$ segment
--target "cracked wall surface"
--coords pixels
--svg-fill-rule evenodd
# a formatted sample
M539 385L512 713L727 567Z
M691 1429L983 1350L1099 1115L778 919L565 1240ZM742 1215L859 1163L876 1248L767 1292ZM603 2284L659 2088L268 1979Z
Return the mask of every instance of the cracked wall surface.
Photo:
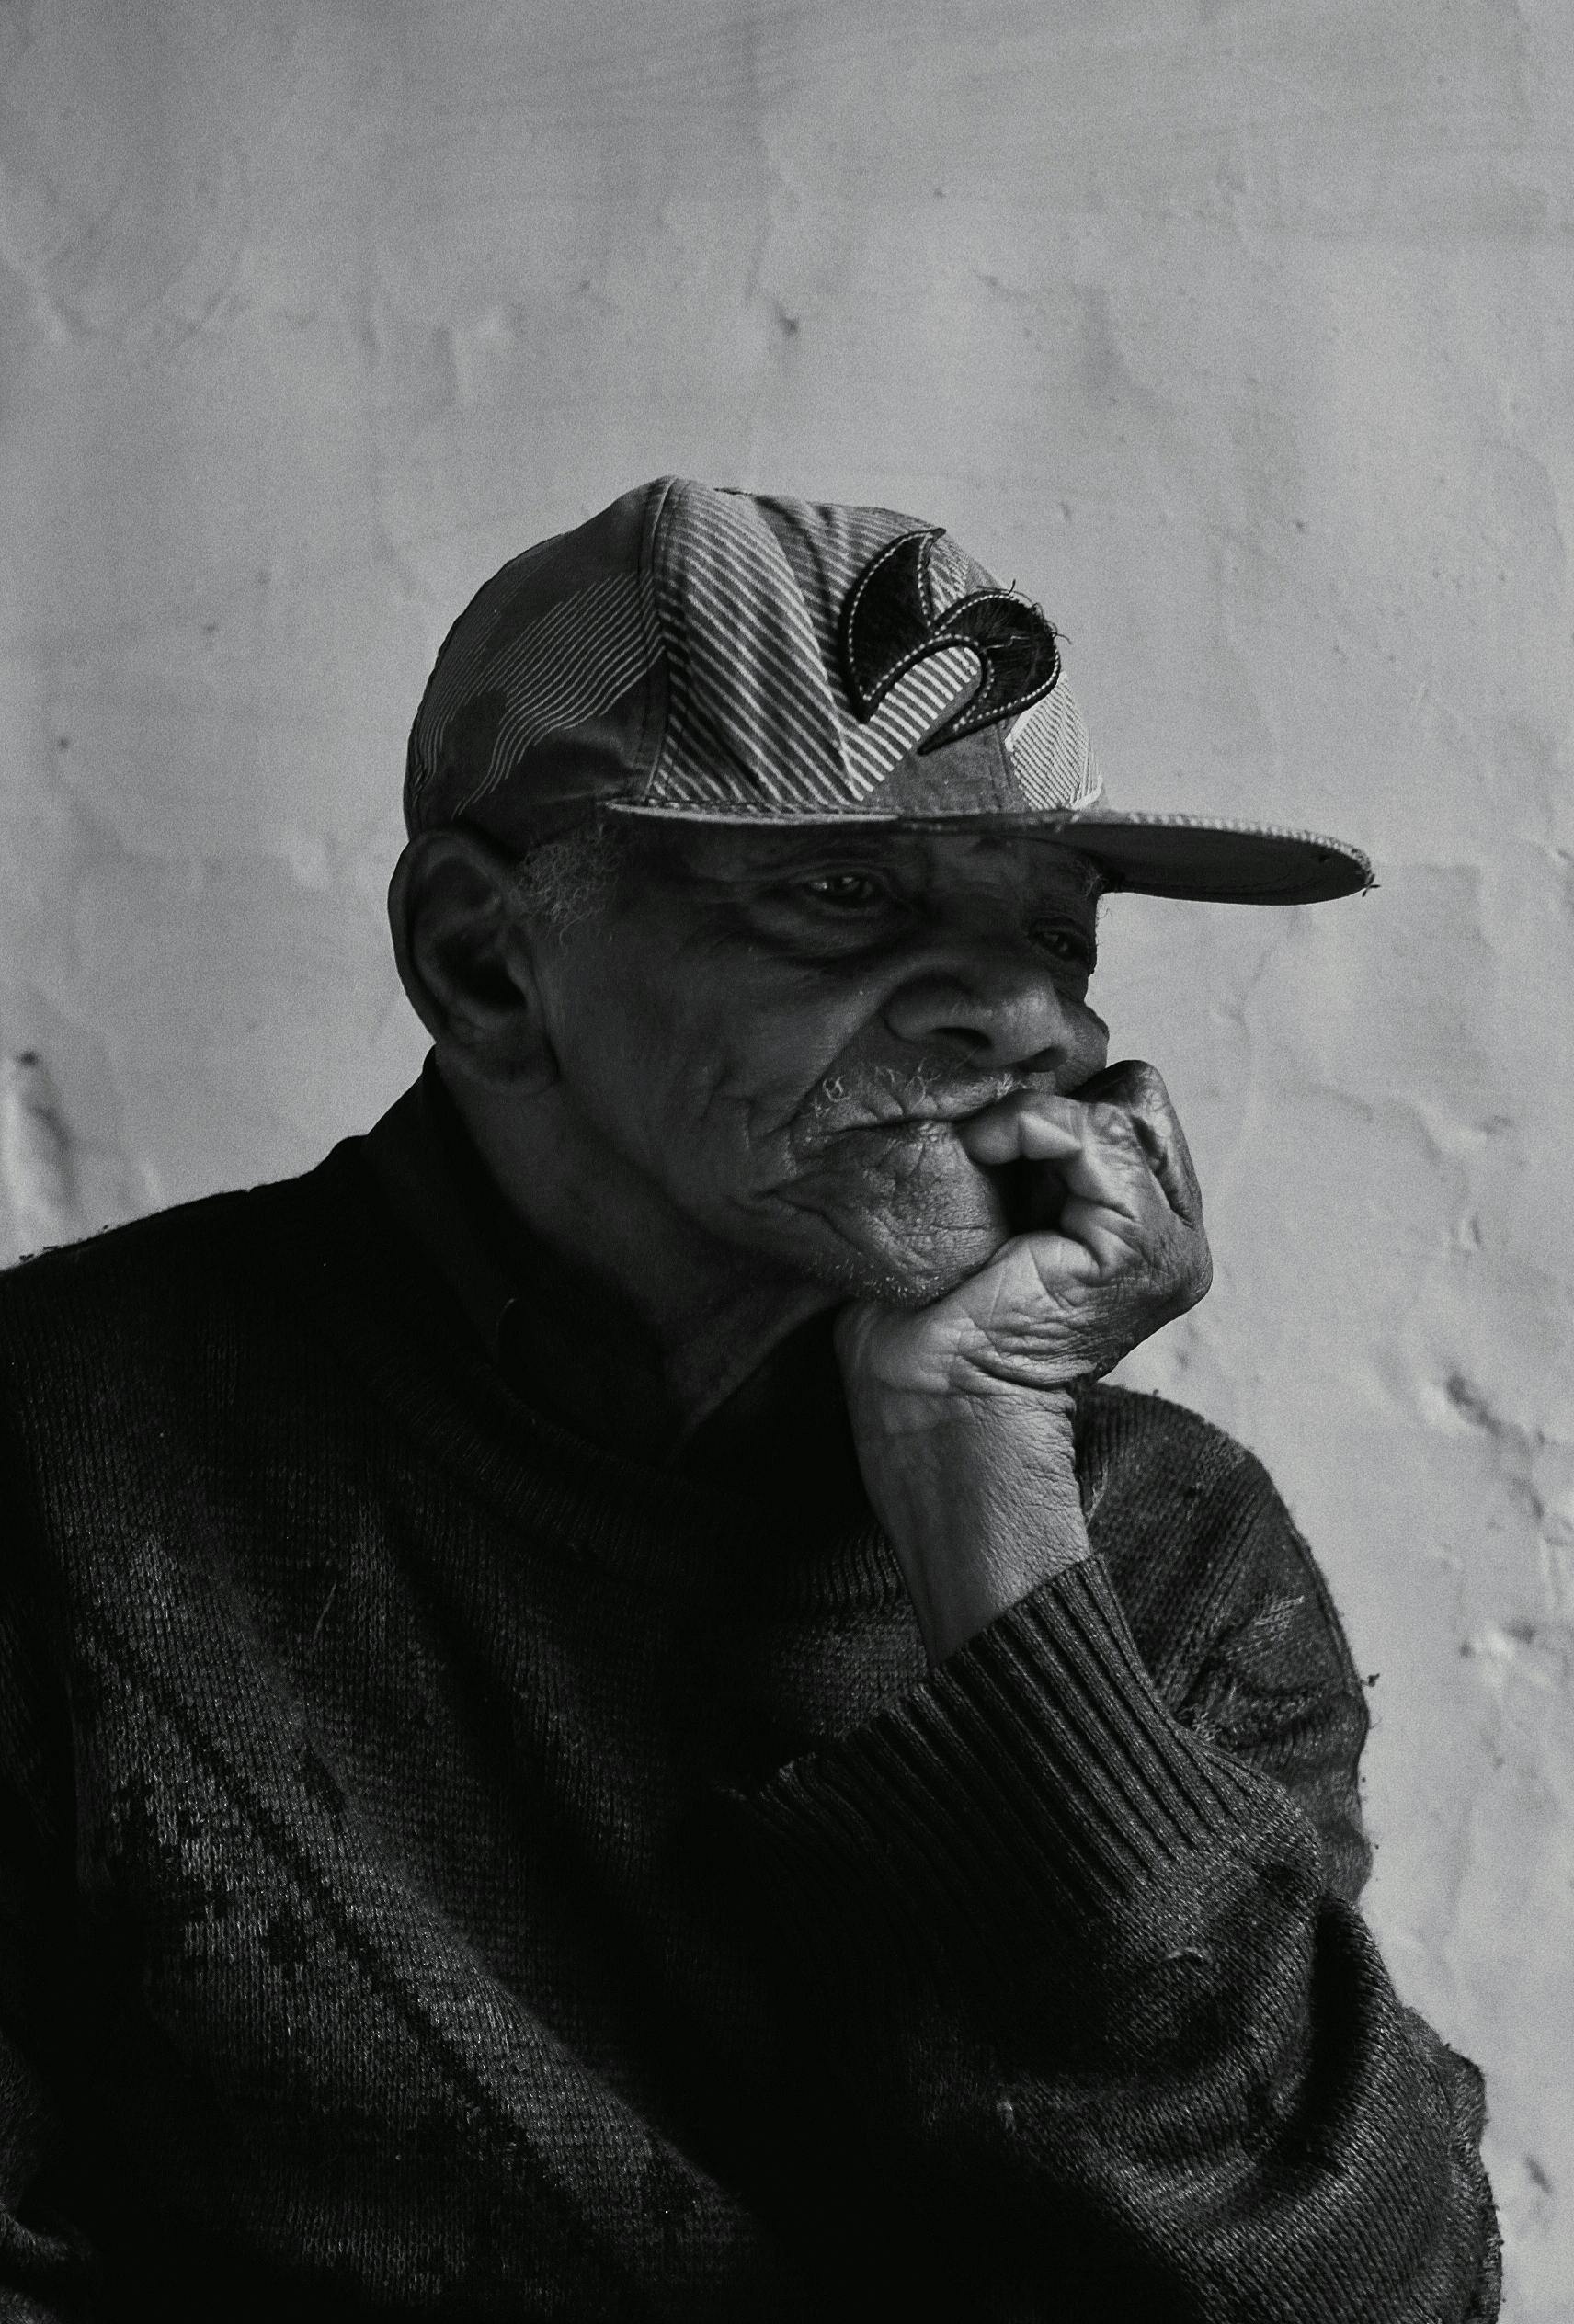
M1566 2318L1574 2274L1570 1912L1574 1866L1573 815L1568 807L1574 372L1574 15L1553 0L698 0L504 10L472 0L37 0L0 11L0 676L7 746L0 771L0 1237L15 1252L211 1190L296 1170L379 1112L419 1063L382 927L405 728L447 621L504 556L657 472L889 504L941 522L1053 612L1113 792L1131 803L1260 816L1348 833L1374 854L1381 887L1367 899L1289 914L1112 900L1100 981L1118 1050L1158 1062L1187 1120L1210 1205L1217 1287L1126 1369L1226 1425L1265 1457L1330 1575L1372 1693L1368 1814L1380 1848L1370 1910L1403 1992L1488 2072L1494 2170L1518 2324Z

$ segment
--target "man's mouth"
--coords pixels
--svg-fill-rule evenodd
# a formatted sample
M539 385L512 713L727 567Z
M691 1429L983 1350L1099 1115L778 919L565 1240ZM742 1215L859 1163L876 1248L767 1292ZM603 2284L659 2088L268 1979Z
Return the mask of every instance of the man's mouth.
M834 1150L848 1141L876 1142L889 1145L945 1138L963 1122L982 1109L970 1107L951 1113L933 1111L869 1113L849 1110L850 1118L840 1121L822 1122L815 1126L811 1150L822 1155Z
M1014 1074L1003 1074L941 1089L933 1088L844 1091L833 1078L816 1092L814 1110L816 1132L834 1135L850 1131L912 1129L960 1123L1009 1097L1037 1087L1033 1079Z
M879 1167L878 1156L908 1143L930 1142L1014 1094L1054 1086L1044 1077L1004 1074L940 1088L842 1090L833 1081L817 1093L812 1135L813 1147L823 1158L841 1146L850 1158L861 1150L867 1160L858 1167ZM998 1223L1009 1236L1043 1229L1056 1223L1066 1191L1055 1169L1022 1161L980 1168L958 1142L947 1135L943 1143L950 1151L945 1176L959 1163L972 1182L987 1181Z

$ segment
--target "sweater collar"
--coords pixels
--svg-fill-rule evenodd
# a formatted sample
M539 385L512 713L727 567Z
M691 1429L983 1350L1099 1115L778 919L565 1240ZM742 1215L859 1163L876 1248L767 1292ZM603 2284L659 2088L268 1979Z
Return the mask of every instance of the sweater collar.
M377 1122L363 1140L363 1150L400 1229L446 1284L490 1359L501 1361L504 1326L518 1295L505 1258L506 1206L477 1156L437 1070L435 1052L428 1054L418 1079Z

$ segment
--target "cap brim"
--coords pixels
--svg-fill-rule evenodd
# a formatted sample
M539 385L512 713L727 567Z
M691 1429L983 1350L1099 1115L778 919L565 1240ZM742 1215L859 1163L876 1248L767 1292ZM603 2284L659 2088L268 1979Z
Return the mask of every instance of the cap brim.
M1362 849L1330 837L1291 828L1167 814L1110 811L893 815L876 810L827 813L775 811L764 814L644 805L625 801L607 803L612 814L748 826L864 828L896 826L939 831L1010 831L1057 837L1098 865L1109 888L1182 900L1284 906L1327 901L1364 891L1374 884L1373 866Z
M1176 899L1268 905L1295 905L1325 901L1364 891L1374 883L1369 857L1350 843L1304 830L1178 815L1093 811L1062 821L1066 841L1099 864L1112 887Z

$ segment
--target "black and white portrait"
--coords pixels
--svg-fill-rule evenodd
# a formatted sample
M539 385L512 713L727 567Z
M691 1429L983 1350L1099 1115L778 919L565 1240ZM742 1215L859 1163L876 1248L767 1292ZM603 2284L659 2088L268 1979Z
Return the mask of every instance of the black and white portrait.
M0 2318L40 2324L168 2318L997 2319L998 2324L1557 2324L1569 2314L1574 1530L1569 472L1572 19L1545 6L877 0L14 0L0 24Z

